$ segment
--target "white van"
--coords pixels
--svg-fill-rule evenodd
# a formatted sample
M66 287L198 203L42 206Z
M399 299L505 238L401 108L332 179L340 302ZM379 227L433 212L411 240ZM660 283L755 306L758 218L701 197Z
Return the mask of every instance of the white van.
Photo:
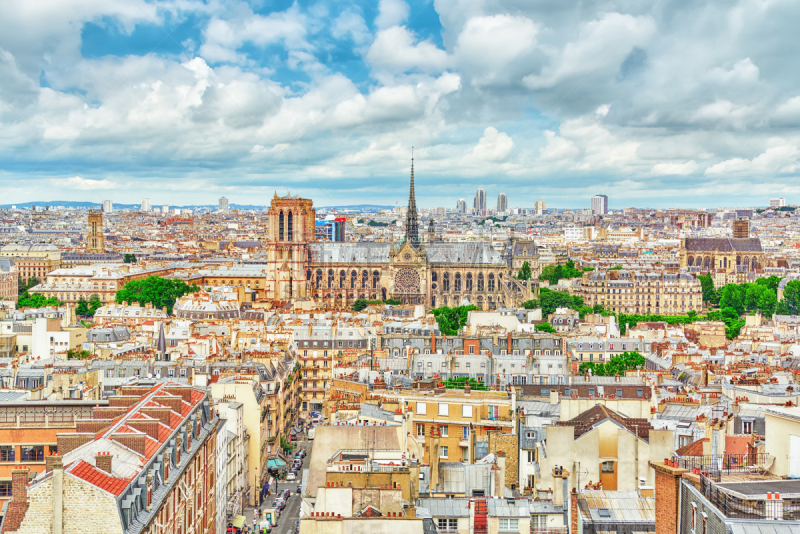
M314 440L315 429L313 426L308 432L308 439L310 440Z

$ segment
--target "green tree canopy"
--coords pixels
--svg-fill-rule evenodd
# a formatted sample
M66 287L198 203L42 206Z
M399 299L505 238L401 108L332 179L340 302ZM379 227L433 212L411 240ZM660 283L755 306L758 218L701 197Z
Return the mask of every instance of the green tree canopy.
M564 266L555 266L549 265L544 267L539 277L540 280L550 282L550 284L556 284L559 280L577 278L581 277L585 272L589 272L593 270L592 268L576 269L573 261L569 260Z
M125 254L124 257L124 263L137 263L137 259L135 255L136 254Z
M128 303L137 302L141 304L150 303L156 308L167 307L168 313L172 314L172 309L176 300L186 294L198 291L200 288L196 285L190 285L181 280L164 278L154 275L147 278L128 282L125 287L117 292L115 299L117 303L128 302Z
M62 303L54 297L48 298L41 294L36 293L30 294L26 291L18 296L17 305L17 309L30 308L41 308L47 306L60 306Z
M528 280L532 277L532 272L528 261L525 261L521 267L518 274L517 278L521 280Z
M794 280L788 282L784 288L783 293L783 300L781 300L777 307L777 313L783 315L800 315L800 281Z
M462 306L453 308L447 307L443 307L432 309L430 313L434 315L440 330L444 335L455 336L458 332L466 323L469 311L478 311L481 309L474 305Z
M536 325L535 327L535 331L538 332L557 334L557 332L555 328L550 324L545 322L546 323L541 323Z
M714 286L713 280L710 275L698 275L697 278L701 283L703 296L703 301L707 303L718 304L719 300L719 296Z
M645 366L645 359L639 352L633 351L629 352L627 351L620 355L612 357L609 361L604 363L597 362L585 362L580 364L579 369L581 374L590 371L595 376L613 376L617 374L623 376L627 370L634 369Z
M25 283L20 275L18 278L18 296L26 292L40 283L40 280L36 277L29 277Z
M589 311L589 308L585 306L582 298L578 296L574 296L564 291L556 291L545 288L541 288L539 293L539 297L522 303L522 306L527 309L535 309L541 307L543 317L547 317L549 314L554 313L556 309L564 307L580 311L582 307Z

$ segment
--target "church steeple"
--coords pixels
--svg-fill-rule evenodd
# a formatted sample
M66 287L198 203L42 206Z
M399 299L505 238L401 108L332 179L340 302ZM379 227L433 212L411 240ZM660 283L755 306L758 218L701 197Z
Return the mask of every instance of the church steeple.
M406 241L410 243L414 248L419 248L420 243L417 211L415 199L414 169L413 146L412 149L411 169L410 188L410 193L407 212L406 231Z

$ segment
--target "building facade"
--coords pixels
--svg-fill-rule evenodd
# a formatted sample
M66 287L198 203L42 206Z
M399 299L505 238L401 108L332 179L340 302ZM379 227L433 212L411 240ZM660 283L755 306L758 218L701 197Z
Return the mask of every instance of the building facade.
M103 217L101 212L97 212L90 210L88 217L88 230L86 240L86 253L105 253L103 229ZM106 211L104 206L104 211L110 212L110 208Z
M582 298L587 306L602 305L605 309L615 313L680 315L693 311L703 310L701 282L691 274L683 273L641 273L624 270L610 270L610 271L586 273L569 291Z

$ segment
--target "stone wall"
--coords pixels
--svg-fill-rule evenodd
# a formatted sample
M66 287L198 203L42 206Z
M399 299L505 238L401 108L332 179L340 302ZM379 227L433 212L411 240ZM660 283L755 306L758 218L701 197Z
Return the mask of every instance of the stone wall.
M518 445L519 441L519 436L515 434L503 434L498 431L490 431L488 439L489 447L489 452L496 456L499 451L505 453L506 462L505 469L505 485L510 488L514 485L518 485L518 479L519 469L518 465L519 457L519 449Z
M123 533L123 529L115 498L109 493L99 489L65 472L64 477L64 489L63 534ZM53 482L52 478L29 488L29 507L16 534L44 534L52 531L53 507ZM91 513L87 513L87 507L91 507Z

